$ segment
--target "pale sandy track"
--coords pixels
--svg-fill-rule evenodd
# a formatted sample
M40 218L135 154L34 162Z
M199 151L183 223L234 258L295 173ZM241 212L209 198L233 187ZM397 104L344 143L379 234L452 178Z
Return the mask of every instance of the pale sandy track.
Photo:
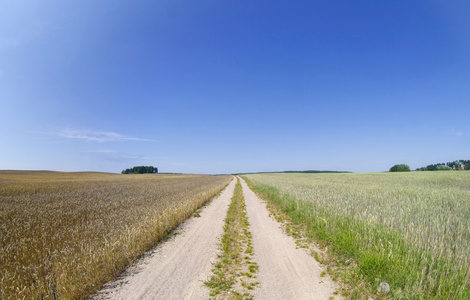
M219 197L201 210L200 218L190 218L177 229L181 234L158 246L116 280L108 284L91 299L176 299L209 299L209 289L202 284L212 276L212 268L217 259L219 239L223 231L224 221L237 179L234 179ZM256 278L261 284L251 292L255 299L329 299L332 295L336 299L340 298L333 295L336 285L328 276L321 277L322 267L303 249L297 249L294 239L283 233L279 223L270 217L265 203L256 196L241 179L254 248L254 259L260 267Z
M106 285L93 299L208 299L209 291L202 283L212 275L212 264L217 260L218 246L218 238L222 233L225 216L234 190L236 180L233 180L218 198L202 209L199 218L190 218L177 230L182 233L156 247L150 255L140 261L136 266L132 267L122 276L115 281Z
M261 285L252 292L255 299L267 299L271 300L278 299L328 299L331 297L340 298L333 295L336 287L335 283L327 276L321 278L322 269L319 263L303 249L297 249L294 239L284 234L280 225L270 216L265 203L258 198L248 187L245 182L241 179L246 205L248 218L250 223L250 230L252 234L255 259L259 266L258 280Z

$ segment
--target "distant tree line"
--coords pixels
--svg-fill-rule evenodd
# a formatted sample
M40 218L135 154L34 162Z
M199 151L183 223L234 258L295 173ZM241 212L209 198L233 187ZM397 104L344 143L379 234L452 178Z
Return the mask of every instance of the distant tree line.
M234 173L231 175L235 175L254 174L259 174L278 173L351 173L353 172L345 171L341 171L315 170L307 170L303 171L283 171L265 172L260 172L242 173Z
M134 166L136 167L126 169L121 172L121 174L135 174L152 173L158 173L158 168L151 166Z
M350 173L352 172L344 171L337 171L319 170L307 170L303 171L283 171L280 173Z
M432 164L425 167L422 167L415 170L419 171L430 171L451 170L469 170L470 168L470 160L458 160L454 161L445 163Z

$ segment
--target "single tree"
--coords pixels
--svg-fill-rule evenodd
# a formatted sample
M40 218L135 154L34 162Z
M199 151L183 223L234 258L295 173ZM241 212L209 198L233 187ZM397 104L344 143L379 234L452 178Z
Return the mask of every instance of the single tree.
M391 167L390 172L410 172L411 170L409 166L405 164L398 164Z

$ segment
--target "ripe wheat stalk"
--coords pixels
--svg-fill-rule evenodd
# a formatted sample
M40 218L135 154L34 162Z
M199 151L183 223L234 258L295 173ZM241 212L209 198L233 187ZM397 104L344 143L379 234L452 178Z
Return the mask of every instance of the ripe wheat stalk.
M28 173L0 173L0 299L41 298L52 299L65 298L72 299L83 298L117 275L134 260L160 240L163 236L193 213L199 207L219 193L231 181L231 176L169 175L130 175L32 172Z

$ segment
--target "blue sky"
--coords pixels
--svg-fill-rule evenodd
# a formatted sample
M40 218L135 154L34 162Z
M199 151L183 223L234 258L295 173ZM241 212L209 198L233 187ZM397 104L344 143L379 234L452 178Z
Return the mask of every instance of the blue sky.
M398 163L408 163L413 169L433 163L470 158L470 5L468 1L222 1L89 1L26 1L0 0L0 169L42 169L66 171L98 171L117 172L136 165L154 165L162 172L205 173L203 174L307 169L370 172L383 171Z

